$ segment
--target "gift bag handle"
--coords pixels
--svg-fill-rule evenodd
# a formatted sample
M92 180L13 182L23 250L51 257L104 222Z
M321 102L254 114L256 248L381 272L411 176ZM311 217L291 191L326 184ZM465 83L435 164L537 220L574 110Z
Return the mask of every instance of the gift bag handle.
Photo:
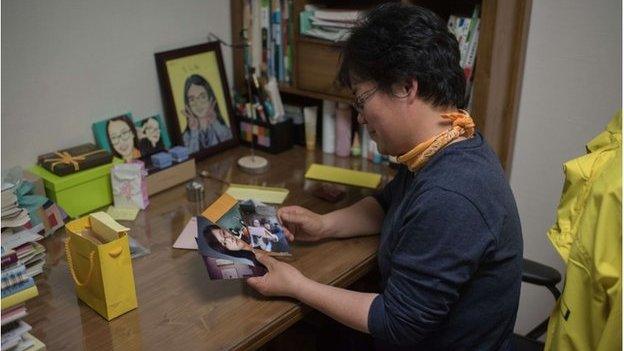
M90 265L88 273L85 282L80 282L76 274L74 269L73 262L69 246L71 238L67 238L65 242L65 248L67 260L68 265L73 279L77 286L84 286L88 284L91 278L93 270L94 264L94 259L95 251L91 251L89 257Z
M122 247L119 247L114 249L109 252L109 256L113 257L111 258L115 258L117 257L122 253L123 249Z

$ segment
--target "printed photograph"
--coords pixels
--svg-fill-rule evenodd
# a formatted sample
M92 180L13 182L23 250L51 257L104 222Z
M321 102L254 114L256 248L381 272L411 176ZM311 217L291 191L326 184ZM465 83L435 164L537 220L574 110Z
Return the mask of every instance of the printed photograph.
M200 215L197 219L197 238L198 250L202 257L206 266L209 275L211 280L226 279L235 279L263 275L268 271L261 263L257 261L250 245L244 241L235 236L227 230L222 228Z
M284 230L277 217L277 209L276 207L252 200L238 202L221 217L217 222L220 227L225 228L232 234L246 243L253 249L259 249L271 253L286 253L290 251L290 247L287 239L284 234Z

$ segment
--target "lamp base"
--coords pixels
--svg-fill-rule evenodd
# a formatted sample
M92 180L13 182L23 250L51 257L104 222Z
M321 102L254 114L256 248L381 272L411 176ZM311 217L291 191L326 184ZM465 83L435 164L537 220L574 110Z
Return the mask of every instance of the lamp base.
M240 158L237 162L240 169L245 172L251 174L260 174L264 173L268 170L269 166L268 160L263 157L255 155L253 156L245 156Z

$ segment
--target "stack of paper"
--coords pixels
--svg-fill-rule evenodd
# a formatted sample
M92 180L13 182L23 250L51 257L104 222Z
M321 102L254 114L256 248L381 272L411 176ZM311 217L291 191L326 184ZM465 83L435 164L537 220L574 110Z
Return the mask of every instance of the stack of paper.
M37 256L45 252L39 244L35 244L39 247L28 249L24 245L12 250L6 251L2 248L1 302L2 308L1 326L2 335L1 348L4 350L41 350L46 347L38 340L28 333L32 329L30 325L22 320L27 314L27 310L25 306L26 301L38 295L38 291L31 274L29 274L26 264L22 263L19 257L27 261L31 261Z
M313 5L306 5L303 12L300 15L300 34L336 42L348 39L350 33L350 29L356 26L363 13L362 11L353 10L331 9L322 9Z
M472 87L474 75L474 66L476 61L476 57L480 27L480 17L479 19L480 10L480 6L475 6L471 17L464 17L453 15L450 16L447 25L450 32L455 36L458 41L460 52L460 65L464 71L466 82L466 97L469 101L468 106L471 106L472 94Z
M18 206L17 196L13 193L14 189L14 185L2 190L1 197L2 208L1 209L1 224L2 228L13 228L26 225L31 220L27 210Z

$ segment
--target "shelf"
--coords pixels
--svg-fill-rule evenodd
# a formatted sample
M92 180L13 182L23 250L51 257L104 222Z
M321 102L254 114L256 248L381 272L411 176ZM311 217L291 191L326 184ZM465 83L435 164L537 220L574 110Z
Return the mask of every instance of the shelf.
M343 42L335 42L327 40L311 37L300 35L298 39L298 42L310 43L315 44L330 46L335 47L340 47L342 43Z
M290 94L303 96L316 99L336 101L339 102L351 103L353 101L342 96L326 94L315 92L298 89L286 84L280 83L279 85L279 89L281 93L285 93Z
M486 138L499 157L503 167L509 176L524 65L524 58L532 0L399 0L404 3L415 4L428 8L436 13L444 20L452 13L469 14L475 4L481 4L481 19L479 41L474 77L472 114L480 131ZM302 36L295 29L294 38L293 86L282 84L278 87L281 93L317 99L325 99L343 102L351 102L351 94L348 90L338 89L332 84L337 69L340 43ZM244 0L231 0L231 8L232 38L237 38L242 28ZM237 88L244 87L244 70L243 49L233 50L234 84ZM387 0L349 0L349 1L330 2L338 8L357 4L357 7L371 7ZM310 0L293 0L292 15L298 29L299 15L306 5L316 1Z

